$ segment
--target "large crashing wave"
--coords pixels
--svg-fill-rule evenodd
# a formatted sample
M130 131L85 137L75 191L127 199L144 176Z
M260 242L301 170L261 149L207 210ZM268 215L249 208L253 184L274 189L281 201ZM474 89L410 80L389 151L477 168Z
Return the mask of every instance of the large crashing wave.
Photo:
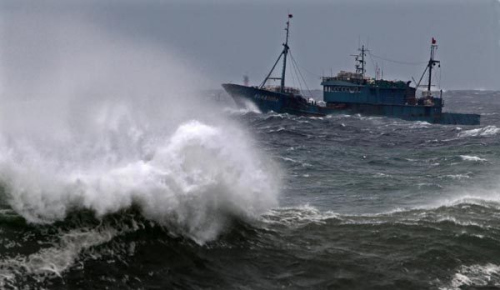
M277 186L276 177L258 155L239 134L231 129L211 126L193 120L181 125L170 137L156 141L157 146L142 159L136 159L99 146L93 148L83 156L59 160L50 159L57 155L48 156L27 144L11 147L3 143L0 151L5 153L0 158L0 178L7 190L9 205L30 222L43 223L64 219L70 210L91 209L101 216L138 205L144 216L170 228L175 232L186 235L200 242L213 239L220 233L230 218L251 218L276 205ZM69 152L77 153L83 149L76 142L67 144ZM135 143L131 138L120 142Z
M216 238L230 220L251 218L276 205L279 186L279 172L268 158L252 146L251 138L235 123L221 115L221 109L210 105L209 97L192 92L199 90L196 86L210 83L184 59L155 44L131 40L103 32L100 27L93 27L86 22L44 13L10 15L6 31L4 57L10 61L3 66L3 72L0 114L0 183L5 189L7 203L30 223L51 223L65 218L72 210L90 209L99 217L137 206L144 217L164 226L174 233L184 235L200 243ZM24 61L26 57L44 61L33 65ZM13 29L19 25L24 29Z

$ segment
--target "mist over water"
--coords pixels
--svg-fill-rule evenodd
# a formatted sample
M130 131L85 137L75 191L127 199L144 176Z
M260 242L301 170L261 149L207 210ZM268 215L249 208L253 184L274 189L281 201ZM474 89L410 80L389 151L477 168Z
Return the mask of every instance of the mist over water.
M173 233L183 235L200 243L215 239L233 219L251 219L276 205L279 188L279 175L268 173L278 170L260 151L253 148L251 137L234 122L221 115L221 110L212 106L211 99L198 93L210 81L198 73L195 66L164 47L107 34L81 17L58 16L50 13L19 13L8 20L12 26L21 24L22 29L8 32L3 58L9 60L3 67L4 74L0 113L0 182L4 188L5 202L30 223L51 223L65 219L71 211L91 210L98 218L137 206L144 217L164 226Z

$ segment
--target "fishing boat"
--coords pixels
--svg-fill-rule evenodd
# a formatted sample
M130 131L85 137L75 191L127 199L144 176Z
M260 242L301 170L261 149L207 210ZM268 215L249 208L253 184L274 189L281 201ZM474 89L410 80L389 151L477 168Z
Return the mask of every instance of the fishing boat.
M272 111L280 113L288 113L297 115L320 116L325 116L325 108L318 106L315 101L310 100L303 97L299 89L285 86L285 82L288 52L290 48L288 44L290 28L290 19L294 16L289 13L285 28L286 34L285 42L283 45L283 49L273 66L271 70L267 75L262 83L258 86L249 86L234 84L222 84L223 88L233 99L239 107L248 107L248 105L255 105L262 113L266 113ZM273 72L282 58L282 70L281 77L272 77ZM280 86L267 85L269 80L280 81Z
M262 113L273 112L309 116L323 116L336 113L384 116L412 121L423 121L436 124L455 125L480 125L480 114L471 114L443 112L444 103L441 92L432 91L432 73L435 66L440 65L440 61L435 59L437 44L436 40L432 37L430 58L420 80L415 87L411 87L411 81L392 81L366 76L366 50L363 45L359 50L359 54L355 55L355 72L340 71L335 77L323 77L321 84L323 88L323 103L320 104L312 99L305 98L299 89L287 87L285 83L287 60L290 48L288 44L292 14L289 14L285 29L286 36L282 51L271 69L260 86L253 86L234 84L222 84L223 87L239 107L256 106ZM421 97L416 96L417 90L426 74L428 78L427 88L422 93ZM282 67L281 78L270 77L281 59ZM280 86L271 86L266 84L271 80L280 80Z

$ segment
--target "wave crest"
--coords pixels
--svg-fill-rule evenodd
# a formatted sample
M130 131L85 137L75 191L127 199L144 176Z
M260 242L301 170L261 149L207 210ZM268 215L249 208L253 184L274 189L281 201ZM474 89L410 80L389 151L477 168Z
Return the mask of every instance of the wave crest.
M490 125L483 128L480 128L468 130L458 133L458 137L464 138L469 137L488 136L492 136L496 135L500 132L500 128L497 127L493 125Z
M55 164L63 163L63 167L54 167L50 160L45 160L43 155L37 154L25 158L31 162L25 162L21 159L9 158L16 154L5 155L0 161L1 182L6 186L8 194L8 202L15 211L32 223L50 223L54 221L64 219L69 211L75 209L90 209L100 216L113 213L137 205L145 217L168 227L175 233L185 235L200 243L216 238L232 218L252 218L277 205L277 200L279 177L271 171L274 165L266 164L259 155L250 148L242 135L236 130L210 126L194 120L181 125L165 142L160 142L157 148L144 159L115 162L110 166L102 168L92 166L83 170L77 163L72 170L62 159ZM118 156L117 161L127 156ZM37 151L32 148L32 153Z

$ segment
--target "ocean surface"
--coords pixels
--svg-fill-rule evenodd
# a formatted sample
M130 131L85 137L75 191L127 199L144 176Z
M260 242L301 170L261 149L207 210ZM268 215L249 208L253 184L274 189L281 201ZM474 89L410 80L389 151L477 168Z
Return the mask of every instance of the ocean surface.
M147 126L134 126L132 121L102 120L115 125L105 132L79 128L79 142L74 141L71 133L54 138L57 142L47 142L47 135L24 139L4 130L0 140L0 179L2 196L0 214L0 288L13 289L500 289L500 92L476 91L449 91L444 96L447 111L477 113L482 115L481 126L448 126L361 115L334 115L326 117L302 117L272 113L266 114L232 108L224 101L220 113L239 129L226 128L222 122L212 124L194 119L183 123L164 137ZM87 136L112 136L104 143L84 141Z

